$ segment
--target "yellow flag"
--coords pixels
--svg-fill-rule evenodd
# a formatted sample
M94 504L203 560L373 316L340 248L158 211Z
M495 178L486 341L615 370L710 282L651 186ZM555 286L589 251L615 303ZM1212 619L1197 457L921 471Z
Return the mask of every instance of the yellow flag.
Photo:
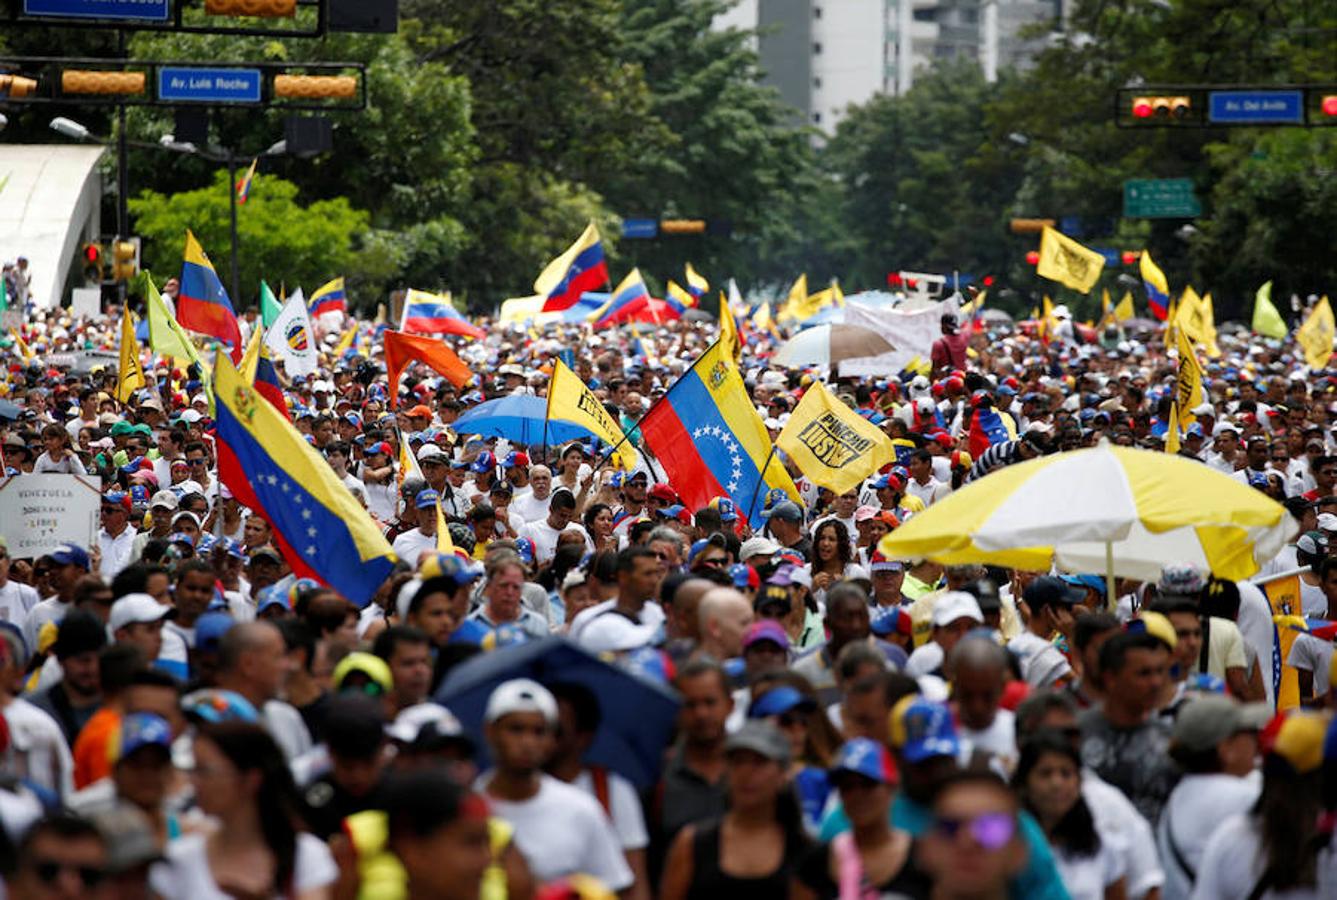
M1203 346L1208 355L1213 358L1221 357L1222 352L1217 342L1217 333L1214 316L1214 306L1211 293L1209 292L1201 297L1203 314L1204 337Z
M727 300L721 291L719 322L720 320L719 339L725 347L727 353L736 358L741 350L741 342L739 338L736 322L732 311Z
M127 306L123 312L121 327L119 354L118 379L116 394L118 402L125 403L134 392L146 386L146 381L139 357L139 347L135 335L133 315Z
M754 312L751 317L751 321L756 328L769 334L777 340L781 337L773 318L770 301L763 301Z
M344 332L333 351L333 358L337 360L342 358L343 354L350 348L357 334L358 327L355 323Z
M26 364L31 362L35 355L31 348L24 339L17 329L11 329L10 333L14 341L16 348Z
M1172 454L1178 454L1180 449L1180 427L1177 401L1172 401L1170 409L1169 418L1164 447L1165 452Z
M1042 297L1042 307L1040 316L1037 318L1038 334L1042 341L1047 343L1052 336L1056 323L1053 317L1054 304L1048 295Z
M799 276L789 290L787 300L777 316L781 321L800 317L800 311L806 308L809 298L806 273Z
M1272 281L1269 280L1259 288L1256 294L1251 326L1253 331L1278 340L1284 339L1287 333L1287 327L1282 317L1271 299Z
M1114 319L1119 322L1124 322L1133 318L1135 314L1134 302L1132 297L1131 292L1126 291L1123 297L1115 307L1113 311Z
M887 435L842 402L822 382L813 381L777 439L776 446L790 457L804 475L820 486L828 488L838 495L846 492L877 470L895 459L895 450Z
M443 553L454 553L456 548L450 536L448 525L442 508L439 494L435 506L436 520L437 524L436 547L437 551Z
M263 340L263 326L258 320L254 325L250 341L247 346L238 369L238 370L246 384L254 384Z
M1045 227L1042 233L1037 270L1038 275L1058 282L1083 293L1089 293L1099 278L1105 264L1105 257L1050 227Z
M1112 310L1112 299L1108 288L1102 288L1101 297L1101 302L1102 316L1108 316Z
M1208 328L1206 324L1206 312L1201 299L1191 286L1186 286L1180 297L1171 320L1177 329L1185 333L1192 342L1205 345Z
M588 430L612 447L622 448L611 455L611 462L625 470L631 470L637 462L636 453L627 445L624 433L615 418L611 416L594 394L561 360L555 360L553 371L548 390L547 419L574 423Z
M1324 296L1296 332L1295 336L1304 353L1307 364L1312 371L1325 368L1333 352L1334 326L1334 315L1327 296Z
M1190 411L1200 403L1202 395L1202 370L1194 352L1192 344L1188 337L1180 330L1177 336L1179 364L1174 403L1178 406L1180 424L1187 425L1192 424L1194 418Z
M150 276L145 272L145 286L144 295L149 325L150 345L155 353L172 357L180 364L200 363L203 369L204 365L193 343L164 303Z

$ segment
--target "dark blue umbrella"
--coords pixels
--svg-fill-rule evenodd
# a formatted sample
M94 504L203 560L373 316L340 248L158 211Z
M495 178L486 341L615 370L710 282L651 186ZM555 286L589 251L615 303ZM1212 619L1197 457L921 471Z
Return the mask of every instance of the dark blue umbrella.
M665 749L673 733L679 702L674 690L610 665L563 637L555 636L501 648L469 660L451 671L435 695L436 701L451 709L463 726L484 748L483 721L487 701L495 687L507 680L524 677L546 684L568 683L581 685L593 693L600 706L601 722L594 742L586 756L586 762L607 767L641 788L657 782Z
M525 395L511 395L482 403L460 416L450 427L458 434L478 434L483 436L504 438L520 445L559 445L575 440L586 440L592 436L588 430L574 423L563 420L549 421L546 441L544 435L546 399Z

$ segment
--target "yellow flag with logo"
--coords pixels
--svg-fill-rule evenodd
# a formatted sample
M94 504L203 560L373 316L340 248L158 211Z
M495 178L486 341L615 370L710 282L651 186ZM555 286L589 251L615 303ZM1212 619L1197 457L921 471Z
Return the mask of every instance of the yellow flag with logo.
M895 459L895 451L888 436L837 398L822 382L813 381L777 439L776 446L793 460L803 474L816 484L829 489L838 495L848 491L874 472Z
M1296 332L1295 336L1304 353L1307 364L1312 371L1325 368L1333 352L1334 326L1334 316L1327 296L1324 296Z
M1089 294L1099 278L1105 264L1105 257L1050 227L1045 227L1042 232L1037 269L1038 275L1058 282L1074 290Z
M123 312L120 333L118 376L116 393L118 401L124 404L134 392L146 386L146 380L139 357L139 347L135 334L133 315L127 306Z
M1192 424L1195 418L1189 412L1201 402L1202 392L1202 371L1191 342L1181 328L1177 336L1179 364L1174 404L1177 405L1179 422L1186 426Z
M610 456L613 464L630 471L636 464L636 454L627 444L625 436L619 424L587 386L560 360L555 360L548 391L547 419L573 423L588 430L612 447L621 447Z

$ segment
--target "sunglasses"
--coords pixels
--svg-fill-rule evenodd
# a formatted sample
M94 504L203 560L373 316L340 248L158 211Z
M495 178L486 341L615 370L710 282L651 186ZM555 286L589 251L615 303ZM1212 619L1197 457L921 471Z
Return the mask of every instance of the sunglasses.
M42 883L49 885L54 884L63 872L70 871L76 872L85 889L93 889L100 885L106 874L101 868L90 866L77 866L53 860L37 860L30 863L30 867Z
M1001 849L1015 836L1017 824L1015 816L1007 813L987 813L968 819L958 819L943 817L938 818L934 825L935 832L949 840L956 840L961 831L966 830L974 842L985 850L994 851Z

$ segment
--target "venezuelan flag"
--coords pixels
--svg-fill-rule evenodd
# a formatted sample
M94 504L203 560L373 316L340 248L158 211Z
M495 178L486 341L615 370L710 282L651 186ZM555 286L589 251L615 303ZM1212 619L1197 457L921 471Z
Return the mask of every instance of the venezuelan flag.
M466 319L452 304L449 294L441 295L410 289L405 298L400 331L422 334L451 334L479 339L486 337L486 332Z
M583 292L597 289L609 281L603 248L596 225L591 221L578 240L570 247L546 266L534 283L534 292L544 298L540 312L560 311L577 304Z
M1140 271L1148 297L1149 307L1154 317L1160 321L1166 321L1169 313L1169 291L1168 282L1164 273L1153 261L1148 251L1144 250L1140 258Z
M972 413L970 429L968 437L968 447L972 458L977 459L991 446L1016 439L1016 426L1009 414L999 412L991 408L984 407L976 410Z
M236 185L237 201L239 205L245 204L248 198L250 189L257 170L258 162L258 157L256 157L243 177L239 179Z
M738 370L724 345L716 341L651 409L638 425L646 445L665 469L671 484L690 510L700 509L716 496L728 496L743 510L755 529L763 524L758 501L773 489L780 489L797 502L798 492L780 460L774 456L769 434L751 402Z
M242 350L240 331L233 307L218 275L194 235L188 229L178 297L176 303L177 320L184 328L213 337L230 346L233 360L237 360Z
M697 303L697 298L691 294L671 279L667 281L665 302L675 315L674 317L680 317L687 309L694 308Z
M313 318L322 314L339 311L347 312L347 301L344 277L337 277L315 291L308 300L308 315Z
M620 321L645 307L651 298L638 268L633 268L617 286L608 302L589 316L596 328L607 327Z
M370 516L303 436L251 387L232 364L220 355L215 364L217 446L220 478L241 503L262 515L272 528L276 544L296 576L319 579L360 606L366 605L391 571L396 557Z
M685 266L685 271L686 289L691 296L697 300L704 296L710 287L709 282L701 275L696 271L689 261Z

